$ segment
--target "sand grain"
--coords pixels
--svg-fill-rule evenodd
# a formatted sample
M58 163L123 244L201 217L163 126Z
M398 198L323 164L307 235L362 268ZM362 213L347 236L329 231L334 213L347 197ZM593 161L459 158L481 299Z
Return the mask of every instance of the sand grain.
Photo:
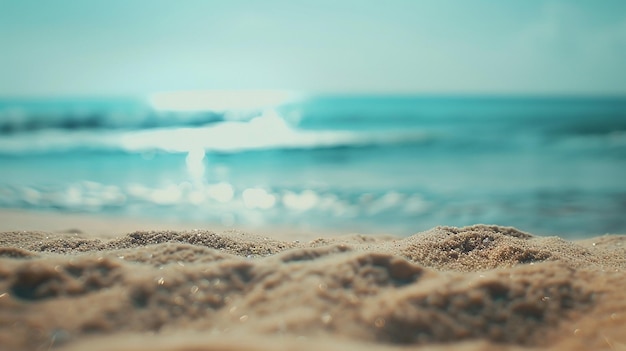
M0 349L13 350L60 349L75 350L151 350L368 349L385 350L409 348L486 350L493 349L618 349L626 344L626 253L626 236L611 235L572 243L555 237L537 237L513 228L479 225L465 228L440 227L406 238L358 235L318 239L308 242L284 241L239 232L183 231L142 231L111 239L91 237L84 233L6 232L0 235Z

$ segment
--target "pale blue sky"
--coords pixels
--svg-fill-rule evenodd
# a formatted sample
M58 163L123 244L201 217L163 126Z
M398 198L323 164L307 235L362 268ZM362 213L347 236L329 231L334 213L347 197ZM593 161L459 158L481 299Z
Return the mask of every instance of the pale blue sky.
M140 0L76 1L0 0L0 96L101 95L145 94L157 91L187 89L291 89L308 91L339 92L425 93L626 94L626 0L582 1L496 0L449 1L387 0L383 1L351 0L293 1L285 0L174 1Z

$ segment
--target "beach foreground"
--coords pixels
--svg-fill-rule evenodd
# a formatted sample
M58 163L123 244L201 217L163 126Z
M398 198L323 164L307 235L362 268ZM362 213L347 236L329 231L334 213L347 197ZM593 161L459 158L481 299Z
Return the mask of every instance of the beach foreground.
M113 238L79 233L59 233L12 231L0 233L0 348L4 350L289 350L393 350L402 349L457 350L579 350L626 349L626 235L611 235L571 242L557 237L539 237L508 227L478 225L464 228L438 227L406 238L353 235L297 241L285 240L233 231L219 233L205 230L167 231L139 231Z

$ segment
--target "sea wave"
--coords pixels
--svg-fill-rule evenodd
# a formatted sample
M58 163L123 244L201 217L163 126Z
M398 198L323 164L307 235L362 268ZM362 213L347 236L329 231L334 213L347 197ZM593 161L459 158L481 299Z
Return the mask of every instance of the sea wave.
M358 148L370 146L407 145L430 145L432 149L455 153L511 151L532 147L546 147L561 151L604 152L609 155L624 155L625 146L623 141L626 129L626 100L499 99L387 98L313 98L295 103L255 110L163 110L139 100L53 101L44 102L0 100L0 155L42 154L79 151L124 152L132 153L157 151L180 153L203 150L207 152L237 152L253 150Z
M0 136L4 137L14 135L53 130L60 131L151 131L167 128L194 128L210 126L224 122L246 122L258 117L265 111L278 111L291 126L312 130L370 130L416 129L477 131L490 134L528 131L558 137L572 135L600 135L626 131L626 99L578 99L470 98L397 96L366 96L310 97L270 106L252 105L250 100L257 95L248 96L238 93L233 96L225 95L214 101L186 101L173 100L187 107L175 109L167 99L160 104L143 99L113 99L21 100L0 99Z
M139 107L123 109L119 107L115 108L52 108L26 108L22 106L12 106L0 106L0 135L9 135L51 130L71 131L90 130L134 130L173 127L195 127L225 121L225 114L216 112L159 112Z
M420 131L372 132L339 131L333 130L302 130L290 125L273 110L269 110L262 115L247 121L224 121L198 127L176 127L118 131L70 130L42 130L31 133L5 136L0 141L0 154L9 155L18 155L32 153L46 153L80 151L120 151L134 153L158 151L174 153L186 153L201 150L208 152L236 152L252 150L285 149L307 149L345 147L356 147L410 143L422 143L437 137Z
M7 135L49 130L93 130L126 129L134 130L176 127L197 127L225 121L249 120L261 114L264 110L274 108L281 105L277 98L285 99L286 96L254 91L219 91L208 94L201 92L187 92L156 94L149 98L136 98L116 99L112 98L84 99L66 99L22 100L0 99L0 135Z

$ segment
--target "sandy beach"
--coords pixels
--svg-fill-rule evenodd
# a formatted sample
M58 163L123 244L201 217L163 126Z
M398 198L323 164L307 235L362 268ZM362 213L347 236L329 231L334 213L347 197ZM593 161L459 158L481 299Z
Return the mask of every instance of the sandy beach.
M0 1L0 351L521 351L626 351L626 13L626 0L444 1L439 0L337 1L236 0L188 1Z
M412 349L445 350L617 350L626 348L626 235L609 235L578 241L566 241L558 237L540 237L509 227L478 225L461 228L440 226L408 237L349 235L312 238L199 229L128 231L112 222L108 234L103 222L84 221L55 231L15 230L0 232L0 349L5 350L316 350L389 350ZM4 212L5 217L26 218L30 215ZM88 227L88 223L100 225L101 232Z

